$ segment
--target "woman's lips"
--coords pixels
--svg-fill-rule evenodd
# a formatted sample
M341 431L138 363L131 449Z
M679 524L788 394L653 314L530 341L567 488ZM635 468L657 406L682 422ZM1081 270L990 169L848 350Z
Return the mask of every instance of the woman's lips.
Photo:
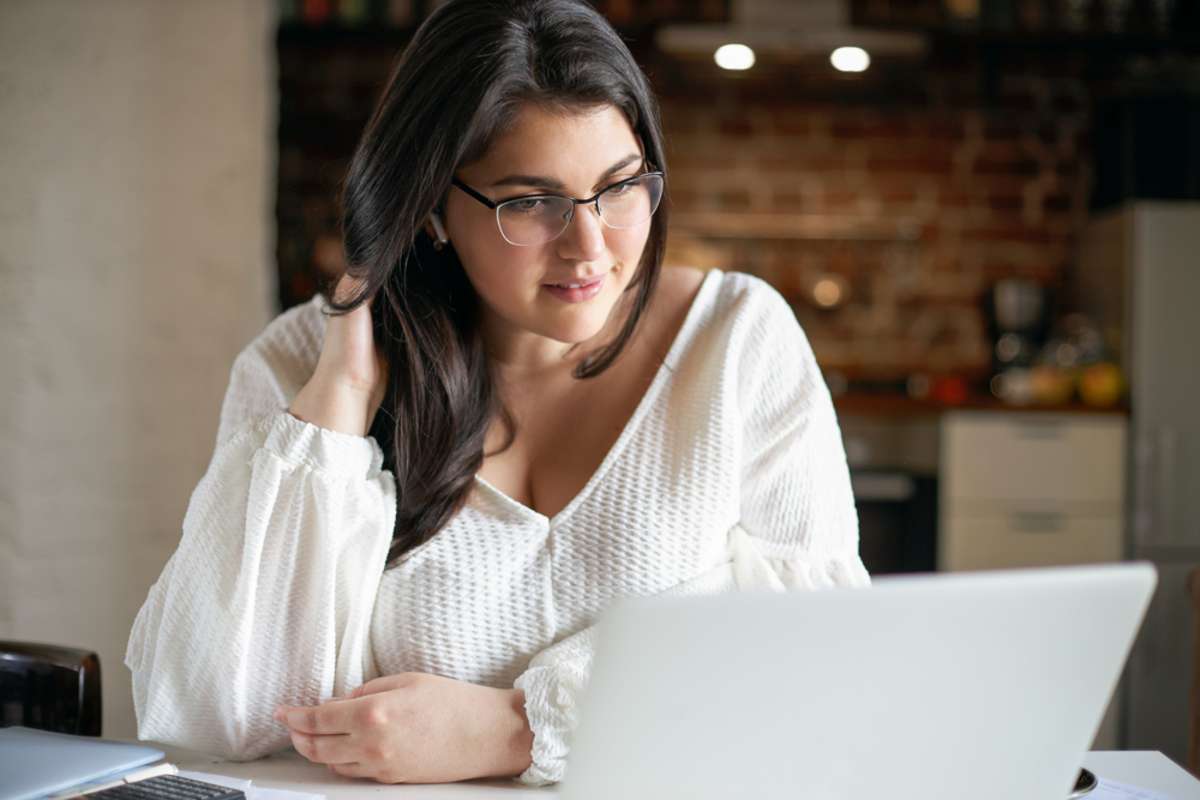
M590 282L574 288L569 288L555 284L543 284L544 288L557 298L569 302L582 302L596 296L603 287L607 273L594 277Z

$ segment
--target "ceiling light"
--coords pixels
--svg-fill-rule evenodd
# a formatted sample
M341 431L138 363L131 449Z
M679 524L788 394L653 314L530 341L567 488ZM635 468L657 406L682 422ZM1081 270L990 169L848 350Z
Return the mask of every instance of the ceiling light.
M844 72L863 72L869 67L871 59L867 51L859 47L849 46L842 46L834 50L830 56L830 63L838 70Z
M743 44L731 43L722 45L715 51L714 59L718 66L727 70L748 70L755 64L755 55L753 49Z
M813 57L824 59L835 49L850 43L870 52L878 59L919 59L926 54L927 42L924 34L914 32L865 29L850 25L850 2L846 0L726 0L730 8L729 21L724 23L669 23L658 28L655 35L656 44L665 52L688 57L712 57L714 51L734 41L754 52L756 60L763 63L776 59L789 59Z

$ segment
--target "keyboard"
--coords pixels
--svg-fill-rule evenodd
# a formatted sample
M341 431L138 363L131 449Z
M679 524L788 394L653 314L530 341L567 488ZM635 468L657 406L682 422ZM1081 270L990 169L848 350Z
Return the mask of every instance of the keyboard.
M87 800L245 800L245 794L240 790L196 780L176 775L160 775L86 794Z

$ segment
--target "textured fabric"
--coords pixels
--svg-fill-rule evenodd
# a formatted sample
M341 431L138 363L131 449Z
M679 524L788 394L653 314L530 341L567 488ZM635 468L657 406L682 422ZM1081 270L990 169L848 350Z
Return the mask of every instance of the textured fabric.
M619 438L581 492L551 519L519 503L478 476L465 505L438 534L383 570L395 518L395 486L375 439L332 432L294 418L285 409L315 369L324 335L323 298L282 313L237 357L223 407L213 460L190 500L180 542L135 620L125 660L132 671L139 737L250 760L289 746L288 730L270 717L276 705L319 703L380 675L417 670L496 687L521 687L533 735L532 766L517 779L533 786L562 780L592 657L593 626L604 609L620 596L717 592L750 588L806 590L871 584L858 554L857 522L841 438L831 401L806 338L787 303L770 285L750 275L714 270L706 276L666 359Z

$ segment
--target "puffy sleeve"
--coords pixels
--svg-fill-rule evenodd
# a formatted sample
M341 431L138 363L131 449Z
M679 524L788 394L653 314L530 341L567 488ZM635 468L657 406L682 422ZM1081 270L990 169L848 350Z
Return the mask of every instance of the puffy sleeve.
M530 767L516 779L528 785L541 786L561 781L566 771L571 737L578 724L579 702L589 681L595 649L597 626L592 625L558 642L537 654L514 683L514 688L524 689L526 714L534 734ZM744 547L745 535L736 526L729 531L728 544L729 560L702 574L663 592L663 596L702 595L762 586L755 565L757 556L738 563L746 554L738 552Z
M578 725L579 701L589 680L595 647L596 629L594 624L538 653L514 683L514 687L525 691L525 709L533 736L531 764L517 779L520 783L533 786L542 786L561 781L565 774L571 735Z
M377 674L369 644L369 623L392 534L395 510L395 487L391 472L381 471L382 452L374 439L326 430L292 416L263 353L250 347L236 359L222 409L220 433L210 465L191 496L182 525L182 538L135 618L124 660L131 672L139 738L247 761L290 746L288 729L271 718L277 704L312 705L346 693Z
M858 521L841 434L829 393L807 339L790 307L773 288L760 293L762 312L755 315L738 369L743 426L740 524L762 558L772 567L782 588L805 590L835 587L864 587L871 581L859 555Z

